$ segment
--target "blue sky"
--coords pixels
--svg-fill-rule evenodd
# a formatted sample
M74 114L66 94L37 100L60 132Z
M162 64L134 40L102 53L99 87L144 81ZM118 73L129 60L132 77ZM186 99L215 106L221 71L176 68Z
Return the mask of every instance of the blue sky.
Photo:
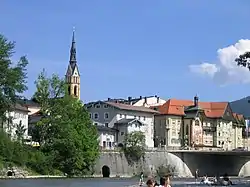
M34 82L42 68L46 69L48 74L56 73L64 77L69 59L69 51L73 27L76 26L77 59L81 74L81 100L86 101L104 99L108 97L120 97L154 95L158 95L164 98L192 99L195 94L199 95L201 101L225 101L238 99L250 95L250 89L249 84L243 84L239 81L222 86L209 76L201 76L189 70L190 65L204 62L217 63L217 50L235 44L238 40L250 38L250 27L249 23L250 13L250 1L244 0L240 1L216 0L193 1L177 0L168 1L164 0L81 0L61 1L57 0L51 1L45 0L41 1L27 0L23 1L10 0L1 2L0 32L5 35L8 39L16 41L16 52L14 59L26 54L30 63L28 67L28 81L29 89L25 96L31 96L35 89Z

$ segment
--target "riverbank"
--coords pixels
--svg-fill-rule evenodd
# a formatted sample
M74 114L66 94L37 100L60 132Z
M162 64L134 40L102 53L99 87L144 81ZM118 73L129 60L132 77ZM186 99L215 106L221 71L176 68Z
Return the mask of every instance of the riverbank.
M56 175L26 175L28 176L22 175L18 175L16 176L0 176L0 179L41 179L52 178L56 179L67 178L67 177L68 176ZM83 176L69 177L68 178L77 178L75 179L80 178L78 179L85 178L89 178L87 179L94 178L103 178L103 176L101 175L87 175ZM108 178L115 179L126 179L133 178L133 176L122 176L112 175Z

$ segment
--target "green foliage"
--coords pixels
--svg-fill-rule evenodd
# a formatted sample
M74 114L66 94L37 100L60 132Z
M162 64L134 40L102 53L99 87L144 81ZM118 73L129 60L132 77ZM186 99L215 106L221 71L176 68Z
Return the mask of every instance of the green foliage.
M12 63L11 58L14 52L15 43L13 42L8 41L3 35L0 35L0 88L0 119L2 123L7 120L6 119L6 112L11 111L12 107L17 99L19 94L21 94L27 89L25 80L27 76L26 69L26 67L28 63L27 59L23 55L17 63Z
M15 132L17 137L17 141L19 142L23 142L24 133L25 133L27 129L24 129L26 128L22 125L22 121L20 120L19 124L16 125L16 131Z
M173 176L175 171L176 171L176 168L174 166L168 165L164 166L166 165L161 165L163 166L159 166L156 171L157 171L157 175L161 177L163 177L167 175L169 175Z
M239 57L235 59L236 62L238 66L241 66L249 69L250 71L250 61L249 63L250 56L250 52L247 52L241 55L239 55Z
M145 136L143 132L139 131L136 131L125 135L124 145L123 149L126 157L127 157L128 162L132 164L133 162L137 162L138 161L142 158L144 157L145 153Z
M36 155L41 154L42 154L39 150L35 150L31 147L23 144L17 141L12 141L8 135L2 130L0 130L0 163L4 164L3 165L2 167L11 167L15 165L20 166L27 166L31 168L32 169L36 170L38 169L33 166L36 164L40 164L40 158L35 157Z
M36 131L36 135L40 141L41 149L48 157L47 163L49 163L52 168L66 173L70 176L75 175L81 175L91 173L96 160L99 155L98 136L96 128L92 124L87 111L80 101L66 94L65 83L57 75L52 75L52 78L47 78L44 70L39 76L36 82L37 90L34 97L40 104L42 106L41 111L42 119L34 126L40 129Z

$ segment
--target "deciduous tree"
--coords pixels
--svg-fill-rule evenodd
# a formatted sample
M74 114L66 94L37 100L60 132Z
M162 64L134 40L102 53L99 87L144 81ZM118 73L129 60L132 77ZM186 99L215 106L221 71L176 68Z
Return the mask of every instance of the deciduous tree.
M42 107L41 111L43 116L38 125L39 126L44 126L44 129L42 149L45 153L51 156L52 160L52 166L57 169L69 175L79 175L91 173L93 167L99 154L98 137L97 131L95 126L93 126L87 111L81 102L77 99L67 95L65 83L58 76L54 75L50 78L47 78L44 71L39 77L36 83L37 87L37 91L34 97L40 102Z
M12 109L14 104L15 104L16 100L27 88L26 84L26 80L27 74L26 69L28 62L25 56L21 57L19 61L17 63L13 62L11 58L14 52L15 44L16 43L8 41L4 36L0 34L0 88L0 114L1 126L6 120L6 112L8 112Z
M142 158L145 154L145 136L143 132L139 131L134 131L134 132L127 134L126 135L124 141L124 152L129 162L130 161L137 161Z

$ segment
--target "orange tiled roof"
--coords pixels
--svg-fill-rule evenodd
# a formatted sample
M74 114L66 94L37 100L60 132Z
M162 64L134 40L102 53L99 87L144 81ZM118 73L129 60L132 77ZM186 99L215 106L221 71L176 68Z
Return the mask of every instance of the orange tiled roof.
M244 116L240 114L234 113L233 114L234 118L238 121L244 121Z
M175 115L179 115L181 116L185 115L184 111L184 107L191 106L195 103L191 100L185 100L169 99L167 102L159 107L158 110L161 114ZM228 102L199 102L199 106L204 110L206 116L212 118L222 117L228 105Z

